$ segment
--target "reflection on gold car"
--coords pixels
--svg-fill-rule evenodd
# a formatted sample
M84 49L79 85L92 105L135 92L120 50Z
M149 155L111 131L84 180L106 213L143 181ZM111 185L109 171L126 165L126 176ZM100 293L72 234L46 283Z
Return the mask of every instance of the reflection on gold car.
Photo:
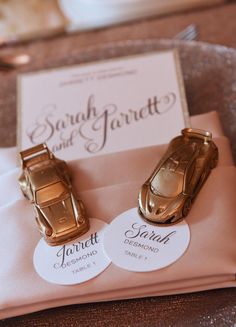
M58 245L69 241L87 232L89 228L89 222L85 215L84 207L81 200L77 200L71 185L69 173L67 165L63 160L58 159L50 152L45 144L42 144L21 152L20 153L23 172L19 179L20 186L23 193L33 204L35 210L37 223L41 232L48 244L53 245Z
M171 141L167 150L152 174L142 187L139 196L139 210L142 217L154 223L163 224L172 224L188 214L193 200L210 173L211 169L217 165L218 157L218 150L212 139L211 133L202 130L187 128L182 131L182 135L175 138Z

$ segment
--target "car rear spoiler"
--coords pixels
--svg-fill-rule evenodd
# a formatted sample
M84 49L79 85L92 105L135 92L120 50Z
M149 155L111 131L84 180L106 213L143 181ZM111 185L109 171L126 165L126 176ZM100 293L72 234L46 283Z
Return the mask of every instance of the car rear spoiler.
M27 163L31 160L42 155L47 155L49 160L52 156L52 155L47 146L45 143L43 143L22 151L20 153L20 157L22 166L26 166Z
M211 132L199 129L191 128L186 128L182 130L182 135L185 136L190 137L203 139L206 143L212 140L212 134Z

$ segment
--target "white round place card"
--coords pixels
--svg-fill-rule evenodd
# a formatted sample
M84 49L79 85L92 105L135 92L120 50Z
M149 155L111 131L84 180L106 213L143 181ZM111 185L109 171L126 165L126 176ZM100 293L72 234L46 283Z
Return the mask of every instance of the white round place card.
M111 262L104 251L103 242L104 232L107 226L106 222L96 219L90 219L90 228L88 232L81 237L67 244L59 246L49 246L42 238L36 246L33 259L35 270L42 278L51 283L54 283L62 285L71 285L81 283L89 280L97 276L108 267Z
M107 228L104 235L104 248L107 254L113 263L121 268L131 271L140 272L147 272L163 268L173 263L183 255L189 245L190 239L190 231L187 223L184 221L174 225L165 227L158 227L143 220L140 216L137 208L133 208L116 217Z

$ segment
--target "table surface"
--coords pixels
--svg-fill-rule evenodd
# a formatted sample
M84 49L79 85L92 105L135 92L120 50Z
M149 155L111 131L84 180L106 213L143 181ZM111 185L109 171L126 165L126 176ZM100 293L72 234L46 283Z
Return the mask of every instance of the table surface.
M190 294L178 295L150 298L68 306L44 311L0 321L0 327L33 326L115 326L236 326L236 289L222 289ZM105 29L67 36L59 36L55 42L62 42L66 38L66 43L76 41L76 45L82 49L109 42L152 38L170 38L190 24L195 23L199 28L199 40L223 45L236 48L236 2L205 9L163 17L148 19ZM45 50L48 46L48 54L50 54L49 40L39 40L28 43L5 47L0 49L0 55L13 52L32 51L37 48L38 62L40 61L40 48ZM15 132L11 132L8 141L1 139L1 145L11 146L15 144ZM9 120L5 123L14 126L16 118L14 114L9 114ZM38 67L34 65L34 69L40 69L40 62ZM3 122L2 116L0 111L0 121Z

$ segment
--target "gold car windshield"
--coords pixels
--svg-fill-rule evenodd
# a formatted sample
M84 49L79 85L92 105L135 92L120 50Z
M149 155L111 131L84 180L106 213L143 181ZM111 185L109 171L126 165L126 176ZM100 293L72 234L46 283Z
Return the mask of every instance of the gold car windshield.
M165 197L175 197L181 193L183 189L184 174L182 172L174 171L171 170L167 168L161 168L155 176L151 183L151 188L154 193Z
M37 203L42 205L43 204L50 201L55 200L59 198L63 195L67 193L68 191L64 184L62 182L58 182L41 189L36 192L36 199Z

